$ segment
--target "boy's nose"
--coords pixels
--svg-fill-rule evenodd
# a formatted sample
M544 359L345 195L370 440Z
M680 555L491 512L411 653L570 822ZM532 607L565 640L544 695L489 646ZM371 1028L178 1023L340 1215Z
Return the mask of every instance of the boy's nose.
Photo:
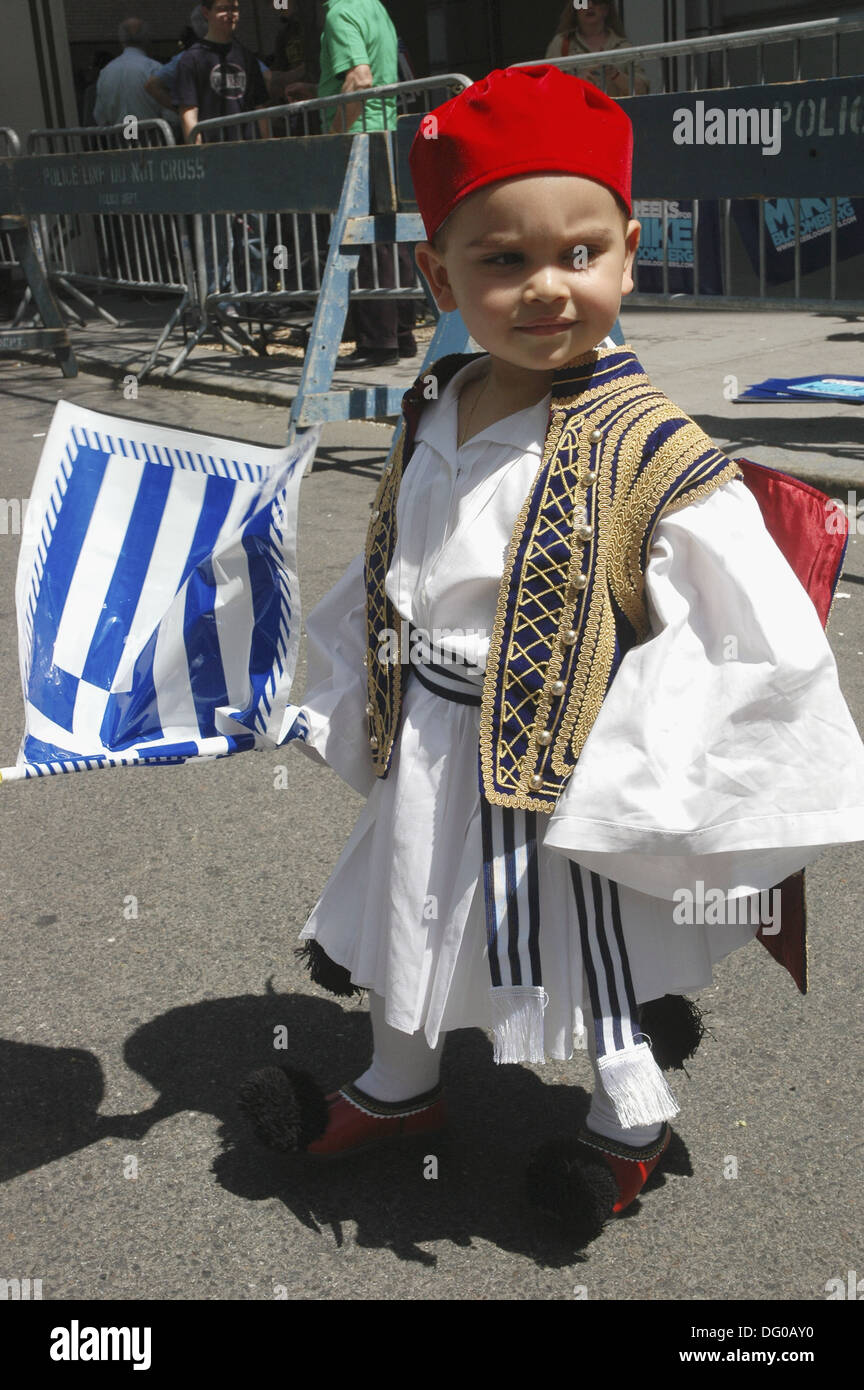
M549 299L554 298L569 297L569 288L565 275L559 267L550 265L540 268L529 278L524 291L524 297L528 299L535 298Z

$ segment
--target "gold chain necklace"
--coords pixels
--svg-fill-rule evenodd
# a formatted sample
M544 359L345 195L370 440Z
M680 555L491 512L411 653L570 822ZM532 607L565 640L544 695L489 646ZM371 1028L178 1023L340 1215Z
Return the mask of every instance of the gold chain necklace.
M480 400L485 395L491 379L491 373L487 372L484 383L480 390L477 394L473 403L467 420L464 428L461 434L461 438L457 438L457 448L461 448L469 432L471 423Z

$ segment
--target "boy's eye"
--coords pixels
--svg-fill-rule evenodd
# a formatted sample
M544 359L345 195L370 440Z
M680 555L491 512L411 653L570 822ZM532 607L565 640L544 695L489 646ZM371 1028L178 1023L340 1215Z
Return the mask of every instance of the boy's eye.
M581 244L570 248L562 254L562 259L572 265L574 269L586 268L596 257L601 249L596 246ZM483 264L495 266L509 266L515 263L521 263L523 259L522 253L510 252L512 253L500 253L483 259Z

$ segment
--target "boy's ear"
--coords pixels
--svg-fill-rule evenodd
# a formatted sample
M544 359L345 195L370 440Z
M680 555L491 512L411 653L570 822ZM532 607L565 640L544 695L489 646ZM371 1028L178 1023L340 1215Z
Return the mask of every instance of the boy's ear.
M641 231L641 225L638 221L630 220L625 236L625 259L622 277L622 296L631 293L634 287L632 270L638 248Z
M429 287L439 309L443 312L452 312L458 307L449 282L445 261L428 241L422 241L415 246L415 260Z

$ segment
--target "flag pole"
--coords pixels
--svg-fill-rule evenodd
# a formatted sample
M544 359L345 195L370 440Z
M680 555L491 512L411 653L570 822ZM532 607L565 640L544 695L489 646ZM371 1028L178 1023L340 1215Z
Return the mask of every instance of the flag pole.
M272 740L249 734L215 736L169 744L164 744L152 749L133 749L123 753L108 753L40 763L25 763L0 769L0 784L118 766L145 765L179 765L196 758L213 759L257 748L273 747Z

